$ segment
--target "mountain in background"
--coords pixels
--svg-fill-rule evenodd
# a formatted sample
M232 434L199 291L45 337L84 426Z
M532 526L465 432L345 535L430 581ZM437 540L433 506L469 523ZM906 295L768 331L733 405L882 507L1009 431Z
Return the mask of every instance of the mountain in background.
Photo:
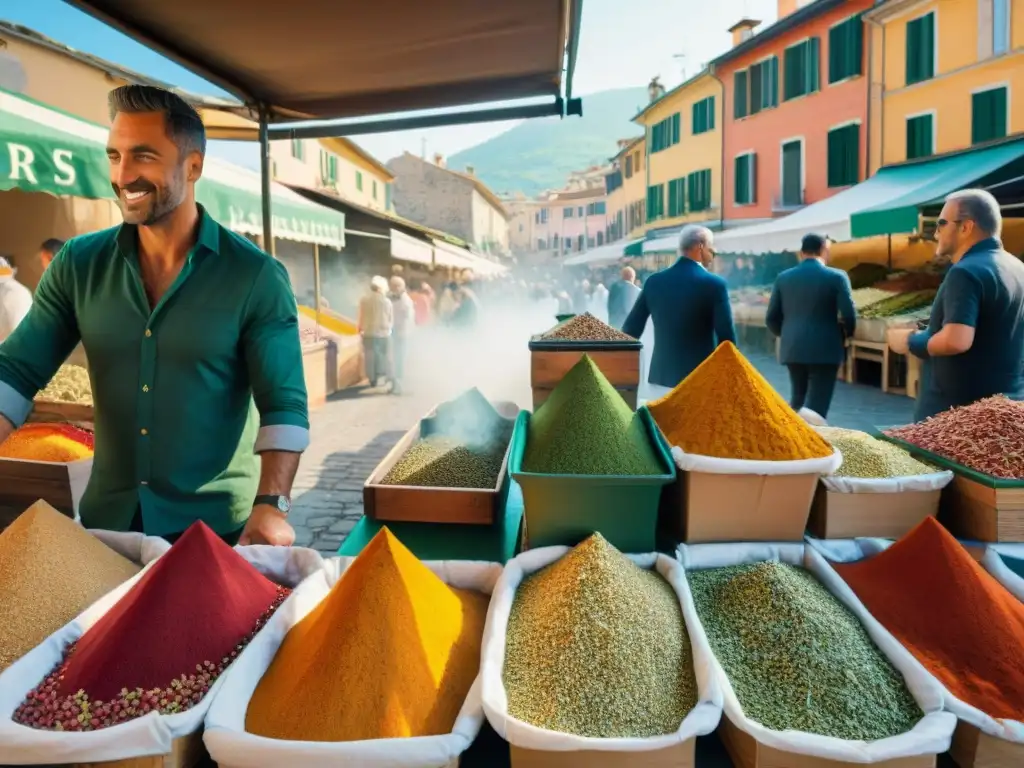
M617 152L617 140L642 135L642 129L629 121L647 102L647 90L642 87L603 91L582 97L583 117L530 119L491 139L447 158L447 167L463 172L468 165L497 194L521 192L531 197L547 189L562 188L569 173L604 163Z

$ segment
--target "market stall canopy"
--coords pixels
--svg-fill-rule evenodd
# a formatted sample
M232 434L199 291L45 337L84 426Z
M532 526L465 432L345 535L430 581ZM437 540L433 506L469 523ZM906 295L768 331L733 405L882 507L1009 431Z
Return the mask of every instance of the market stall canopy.
M467 250L435 239L432 241L434 248L434 262L436 266L449 267L460 269L474 269L477 259Z
M113 199L106 148L108 128L81 119L21 95L0 90L0 141L7 146L0 160L0 188L99 199ZM262 234L261 181L256 173L207 156L202 177L196 188L197 199L220 223L236 232L253 236ZM344 244L344 215L310 202L279 184L273 184L274 211L273 218L274 235L280 238L341 248Z
M643 238L630 241L621 241L600 246L569 257L563 262L563 266L604 266L616 263L626 255L626 250L636 243L641 243Z
M565 90L571 96L582 0L520 0L514 3L471 0L392 0L380 3L330 2L326 0L248 0L178 0L172 3L149 0L64 0L148 46L251 104L266 103L274 120L331 119L546 96L561 97L566 56Z
M680 237L678 232L673 234L664 236L645 241L642 246L642 254L676 253L679 247Z
M398 260L419 263L429 266L433 265L433 249L430 243L418 238L413 237L394 229L390 229L391 256Z
M803 235L812 232L828 236L837 242L877 235L913 233L918 227L919 208L954 191L977 184L1004 173L1014 175L1013 170L1024 156L1024 139L932 159L884 167L868 180L787 216L769 222L725 231L715 236L715 248L719 253L756 254L798 251Z

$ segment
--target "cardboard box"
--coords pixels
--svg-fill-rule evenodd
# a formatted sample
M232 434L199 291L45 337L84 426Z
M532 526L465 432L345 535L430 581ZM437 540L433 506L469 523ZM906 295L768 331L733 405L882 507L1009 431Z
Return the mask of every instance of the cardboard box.
M695 768L695 739L691 739L676 746L655 751L639 752L617 752L595 751L567 752L547 752L527 749L510 745L511 768Z
M166 755L149 756L111 761L80 763L69 764L69 768L193 768L201 764L207 757L207 753L203 743L201 731L172 741L172 752Z
M1021 768L1024 764L1024 745L999 739L982 732L976 727L960 720L955 730L950 751L950 755L960 768Z
M690 543L742 541L802 541L819 478L818 474L773 476L721 474L679 471L677 481L665 489L659 524L661 532L674 540Z
M827 490L819 481L807 527L809 533L819 539L840 539L867 537L899 539L926 518L938 515L941 490L927 491L908 491L897 493L840 493Z
M954 481L943 491L939 519L956 538L992 542L1024 542L1024 488L997 488L982 484L955 472Z

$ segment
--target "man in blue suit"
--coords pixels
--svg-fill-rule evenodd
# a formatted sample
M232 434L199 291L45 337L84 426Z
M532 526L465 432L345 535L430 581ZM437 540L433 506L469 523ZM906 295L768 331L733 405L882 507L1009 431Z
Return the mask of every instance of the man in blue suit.
M849 278L844 271L826 266L829 253L829 240L819 234L807 234L802 241L799 266L783 271L776 279L766 316L767 327L776 336L781 337L780 361L787 366L791 382L791 406L796 410L806 407L825 418L829 410L839 369L846 355L845 340L853 336L856 325L856 315Z
M681 231L679 250L680 257L673 266L649 277L622 327L623 332L640 339L649 317L653 322L655 340L649 375L652 399L675 387L722 342L736 340L726 281L709 271L714 258L713 233L705 227L690 225Z

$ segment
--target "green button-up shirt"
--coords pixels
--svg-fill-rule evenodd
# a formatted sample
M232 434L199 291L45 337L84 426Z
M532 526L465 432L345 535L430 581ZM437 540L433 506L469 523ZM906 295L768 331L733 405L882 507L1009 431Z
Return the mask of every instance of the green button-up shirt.
M83 524L89 527L126 531L140 506L147 534L178 534L199 518L220 534L236 530L249 516L258 483L260 450L303 451L309 443L309 424L296 305L285 267L248 241L224 228L201 209L200 235L174 284L151 311L140 276L136 227L124 225L69 240L42 277L31 312L0 348L0 413L17 426L27 418L34 399L81 340L88 356L95 411L95 454L92 476L79 508Z

